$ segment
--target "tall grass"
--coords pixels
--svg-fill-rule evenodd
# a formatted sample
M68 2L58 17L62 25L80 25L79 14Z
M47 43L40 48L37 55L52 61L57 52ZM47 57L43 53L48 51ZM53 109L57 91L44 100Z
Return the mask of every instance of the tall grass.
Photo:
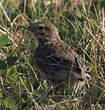
M0 110L42 110L105 110L105 8L105 0L60 0L56 1L52 0L1 0L0 3ZM26 25L40 20L47 20L51 22L56 25L60 32L61 39L63 40L76 50L80 57L84 59L87 67L94 73L90 82L90 88L87 89L85 95L78 94L70 95L66 95L59 97L52 95L54 94L49 94L49 91L52 90L52 86L50 85L40 77L38 71L37 73L37 69L33 65L32 58L32 54L33 48L37 45L37 41L33 41L33 35L25 30L19 29L19 25ZM69 93L72 90L68 87L63 90Z

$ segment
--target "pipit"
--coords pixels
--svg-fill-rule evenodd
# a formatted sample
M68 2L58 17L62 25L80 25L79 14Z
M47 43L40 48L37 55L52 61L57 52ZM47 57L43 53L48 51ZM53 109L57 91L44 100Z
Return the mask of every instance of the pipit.
M82 81L86 80L89 75L84 63L82 62L84 62L74 50L75 49L70 48L66 43L61 40L59 35L58 30L53 24L47 21L43 21L41 22L37 22L31 25L27 26L23 26L23 28L25 28L32 32L37 38L39 42L39 46L34 50L33 55L33 61L36 65L39 71L40 72L42 77L44 78L48 81L55 85L61 82L72 81Z

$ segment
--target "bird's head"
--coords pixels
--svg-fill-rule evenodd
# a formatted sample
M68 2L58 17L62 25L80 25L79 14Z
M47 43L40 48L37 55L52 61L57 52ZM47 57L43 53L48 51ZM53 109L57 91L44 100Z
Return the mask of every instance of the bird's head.
M23 26L21 27L25 28L34 33L34 34L38 39L40 41L49 41L59 39L58 30L54 25L49 22L45 21L41 21L43 22L37 22L31 25L27 26Z

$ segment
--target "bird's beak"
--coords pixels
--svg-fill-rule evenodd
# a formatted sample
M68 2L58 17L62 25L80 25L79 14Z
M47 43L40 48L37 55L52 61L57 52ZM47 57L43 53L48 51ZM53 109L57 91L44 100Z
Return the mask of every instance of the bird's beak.
M34 28L35 29L33 25L27 25L25 26L18 26L21 28L26 29L32 32L33 32Z
M19 26L20 28L27 29L29 30L30 28L30 26Z

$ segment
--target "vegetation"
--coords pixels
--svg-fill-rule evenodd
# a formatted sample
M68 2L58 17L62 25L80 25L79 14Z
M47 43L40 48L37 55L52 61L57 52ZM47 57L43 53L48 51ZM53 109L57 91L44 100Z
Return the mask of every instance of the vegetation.
M103 0L1 0L0 3L0 110L104 110L105 108L105 1ZM65 90L69 95L64 95L60 97L55 96L49 92L52 88L52 86L42 79L39 75L36 68L33 65L32 58L32 54L33 48L37 45L37 41L33 39L33 35L25 30L19 28L20 25L27 25L34 22L41 20L48 20L57 26L60 31L60 35L62 40L63 40L76 50L79 55L84 59L88 68L94 73L90 82L90 88L85 90L85 96L80 93L71 95L70 92L71 91L69 87L65 88Z

